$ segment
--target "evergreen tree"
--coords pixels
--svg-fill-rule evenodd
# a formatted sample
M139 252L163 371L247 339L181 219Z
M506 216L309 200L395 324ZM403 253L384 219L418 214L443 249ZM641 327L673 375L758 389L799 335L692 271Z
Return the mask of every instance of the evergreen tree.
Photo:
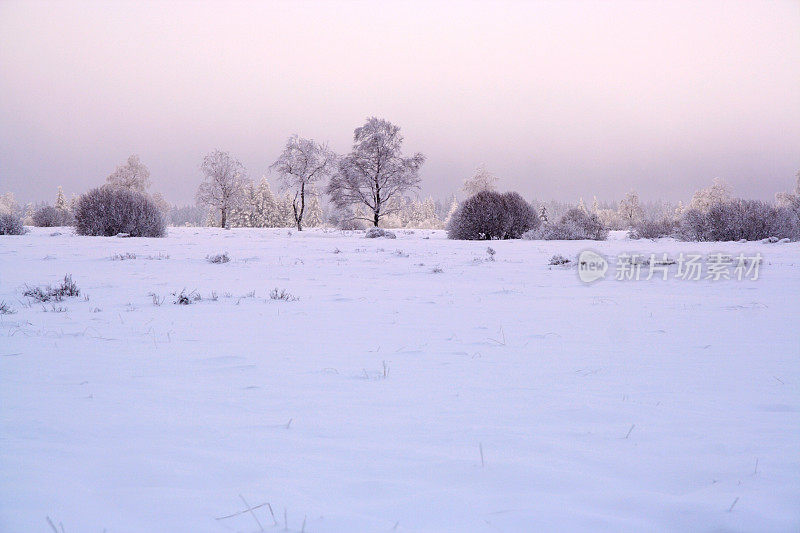
M55 205L56 209L63 211L67 211L68 209L67 203L61 186L59 186L57 192L57 196L55 201Z

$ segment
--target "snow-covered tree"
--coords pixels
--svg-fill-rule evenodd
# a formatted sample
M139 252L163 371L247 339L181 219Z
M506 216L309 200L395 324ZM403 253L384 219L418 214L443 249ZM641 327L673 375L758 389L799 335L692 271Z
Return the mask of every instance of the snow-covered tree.
M8 192L1 196L0 197L0 214L15 214L18 209L18 205L16 201L13 193Z
M595 197L594 195L592 204L591 211L593 214L597 214L600 208L599 205L596 195Z
M626 224L621 218L619 212L613 209L599 209L596 215L603 227L609 230L620 230L625 228Z
M794 192L781 192L776 194L776 204L780 207L788 208L800 214L800 170L797 173L797 180L796 187Z
M455 196L453 196L450 203L450 206L444 221L444 225L448 225L451 219L453 215L457 210L459 205L457 200Z
M24 210L23 221L24 225L33 225L34 205L31 203L27 203Z
M309 196L306 208L305 223L308 227L318 227L324 224L324 215L319 196L316 190L312 190Z
M152 199L156 205L162 213L166 219L168 215L171 208L170 204L166 200L160 192L156 192L151 195Z
M483 191L496 191L496 185L498 178L486 169L482 163L474 172L473 175L465 180L463 186L463 190L468 197L472 196Z
M74 213L77 205L77 203L80 197L75 193L73 192L69 201L68 202L68 208L69 212Z
M403 157L401 150L403 139L399 127L386 120L370 117L365 124L354 131L354 142L352 151L340 159L337 171L326 188L334 205L341 210L353 210L354 206L362 206L369 212L368 219L377 227L381 219L392 213L393 209L391 201L410 189L418 188L420 183L419 170L426 158L419 152L411 157Z
M293 226L295 222L293 214L293 196L287 192L277 201L276 220L276 227L284 227Z
M148 168L140 161L139 156L134 154L130 156L125 164L119 166L112 174L108 176L106 181L109 186L123 188L144 193L150 185L150 173Z
M69 209L61 186L59 186L57 190L57 194L55 202L55 208L64 211L68 211Z
M620 202L617 212L619 216L627 227L630 227L637 223L643 217L643 212L639 202L638 194L631 189Z
M713 179L712 185L706 188L696 191L693 196L689 207L706 213L712 206L727 202L731 200L731 187L721 179L717 177Z
M197 202L219 212L219 221L220 227L228 227L227 217L231 210L239 207L244 195L244 187L246 183L246 172L244 166L227 152L216 150L204 158L201 168L204 175L204 180L198 188L196 195Z
M271 166L279 175L284 189L292 195L292 212L294 221L298 231L302 231L302 224L309 195L314 194L316 184L328 178L335 171L336 155L324 144L319 144L310 139L302 138L295 134L288 139L284 149L279 157Z

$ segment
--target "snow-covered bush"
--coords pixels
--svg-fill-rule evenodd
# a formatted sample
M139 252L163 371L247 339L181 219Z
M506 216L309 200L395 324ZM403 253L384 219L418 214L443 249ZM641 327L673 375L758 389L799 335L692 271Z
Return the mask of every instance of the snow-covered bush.
M80 295L80 290L70 275L66 274L60 285L53 287L49 285L44 287L29 287L23 292L23 296L30 298L38 302L62 301L66 297L76 297Z
M588 213L584 210L579 208L572 208L563 216L559 222L552 224L547 224L536 230L525 233L524 238L534 240L606 240L608 232L599 221L597 215Z
M365 232L365 238L377 238L381 237L391 239L396 239L396 235L394 232L386 230L382 228L372 227Z
M282 289L275 288L270 292L269 296L271 300L290 301L295 301L298 299L286 290Z
M151 198L145 194L127 189L104 186L90 190L79 198L75 211L75 220L76 232L81 235L113 236L122 233L135 237L165 237L165 224L162 212Z
M45 227L68 226L73 224L73 218L69 212L69 211L61 209L48 205L44 205L35 210L31 217L34 226L41 227Z
M557 266L569 264L571 260L559 254L555 254L549 259L548 265L553 266Z
M507 217L506 226L506 235L502 238L511 239L519 239L527 232L538 227L541 222L536 212L530 204L522 198L522 196L515 192L507 192L502 195Z
M206 256L207 261L213 264L221 264L229 262L230 258L226 251L223 253Z
M174 298L173 304L178 305L189 305L195 302L203 300L202 299L201 295L196 291L187 292L185 288L178 292L171 293ZM156 301L154 297L154 302Z
M676 224L675 220L671 218L666 217L659 219L642 219L635 223L628 233L628 237L632 239L654 239L671 236L675 232Z
M483 240L519 238L528 231L537 227L541 223L535 211L519 194L512 192L502 194L491 191L481 191L468 199L458 207L451 217L447 230L449 239L470 240Z
M777 239L787 238L793 240L800 240L800 218L791 208L774 206L762 201L736 199L738 200L720 201L707 206L703 209L691 208L684 212L678 225L678 234L682 239L690 241L729 241L744 240L753 241L773 237Z
M21 219L18 215L11 213L0 213L0 235L21 235L25 233L25 230Z

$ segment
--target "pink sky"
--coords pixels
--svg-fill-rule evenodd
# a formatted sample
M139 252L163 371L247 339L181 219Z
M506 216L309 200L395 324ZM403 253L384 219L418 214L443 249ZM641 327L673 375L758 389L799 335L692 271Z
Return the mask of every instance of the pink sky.
M13 191L20 201L52 200L59 184L70 194L98 184L133 152L151 169L153 187L174 202L191 202L200 178L201 156L216 148L230 151L244 163L253 179L261 178L292 132L326 142L339 152L348 150L353 130L370 114L386 118L403 127L408 151L421 151L429 157L423 171L423 193L443 198L455 191L474 167L483 163L500 177L500 188L517 190L529 199L618 198L634 187L643 199L683 199L718 175L730 183L738 195L768 199L777 191L791 188L800 165L800 2L670 2L406 2L152 3L0 2L0 192Z

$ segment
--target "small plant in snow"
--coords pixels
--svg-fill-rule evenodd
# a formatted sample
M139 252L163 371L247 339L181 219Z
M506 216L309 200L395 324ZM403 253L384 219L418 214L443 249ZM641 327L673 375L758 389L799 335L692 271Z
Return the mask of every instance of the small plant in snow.
M61 301L67 297L76 297L80 295L80 290L72 279L71 275L67 273L60 285L54 287L50 286L42 287L29 287L23 292L23 296L31 298L35 301L40 302Z
M172 293L175 298L173 303L177 305L189 305L197 301L202 300L202 297L196 291L186 292L186 289L182 289L179 293Z
M552 266L563 265L570 264L571 260L559 254L555 254L549 260L548 264Z
M168 259L171 257L169 255L161 252L158 252L158 253L146 256L147 261L148 260L163 260Z
M486 251L488 256L487 260L490 261L495 261L495 257L496 252L493 248L489 247L487 247Z
M162 297L161 297L157 294L153 292L152 292L147 295L151 297L152 302L154 306L161 306L166 298Z
M269 296L271 300L294 301L298 299L292 295L284 289L275 288L270 292Z
M225 253L210 255L206 256L207 261L214 264L219 264L226 263L230 261L230 259L226 251Z
M117 260L121 261L126 260L132 260L137 258L135 257L137 257L135 253L115 253L108 258L111 260Z
M4 301L0 301L0 315L8 315L16 313L16 311L8 304Z
M432 273L437 274L443 273L443 269L439 266L432 268Z
M410 256L402 250L399 249L394 252L393 251L393 255L400 257L406 258Z

